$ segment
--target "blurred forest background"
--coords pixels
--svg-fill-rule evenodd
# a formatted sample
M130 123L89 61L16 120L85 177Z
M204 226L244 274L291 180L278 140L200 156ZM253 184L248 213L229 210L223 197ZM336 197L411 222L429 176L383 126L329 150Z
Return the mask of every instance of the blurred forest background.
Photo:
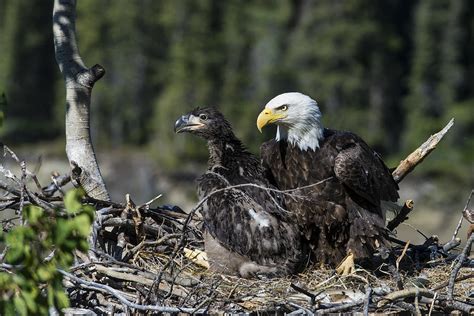
M389 166L393 166L454 117L455 125L436 151L402 183L402 198L413 198L418 209L413 220L428 226L429 233L436 233L457 218L474 183L474 0L371 1L297 0L278 1L164 0L159 1L79 0L77 11L77 30L81 54L88 66L99 62L108 72L94 87L92 105L92 135L104 176L113 198L122 200L127 191L141 203L161 192L166 196L160 201L189 206L195 201L193 178L204 171L207 153L204 143L188 135L174 135L173 125L177 117L197 106L211 105L219 107L233 124L236 133L255 154L261 143L273 136L274 130L268 129L262 137L255 127L256 116L266 102L279 93L298 90L315 98L322 109L324 126L355 131L383 155ZM43 156L42 171L67 170L64 148L64 84L55 61L51 21L53 1L33 0L0 0L0 105L5 117L0 139L38 166L37 157Z

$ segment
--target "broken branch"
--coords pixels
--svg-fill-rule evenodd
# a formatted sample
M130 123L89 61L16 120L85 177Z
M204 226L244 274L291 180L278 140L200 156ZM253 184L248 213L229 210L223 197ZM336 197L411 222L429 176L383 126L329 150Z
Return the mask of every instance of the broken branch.
M437 145L452 126L454 123L454 117L448 123L442 130L437 133L433 135L419 147L408 156L408 157L401 161L397 168L393 171L392 175L394 179L397 183L401 182L406 175L413 171L416 166L420 163L435 149Z

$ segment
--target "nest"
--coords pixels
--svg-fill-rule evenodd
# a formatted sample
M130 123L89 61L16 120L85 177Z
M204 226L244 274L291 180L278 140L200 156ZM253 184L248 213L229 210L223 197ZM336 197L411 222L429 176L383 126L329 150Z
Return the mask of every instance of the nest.
M443 245L435 238L430 238L422 245L394 245L393 251L397 258L395 265L383 265L377 271L357 270L352 275L340 276L332 269L321 267L310 267L303 273L289 277L273 279L244 279L232 276L209 273L205 267L207 262L202 257L203 244L200 228L200 217L192 213L186 215L175 209L151 209L144 206L134 208L146 219L140 224L142 228L133 225L133 207L129 198L124 208L107 208L98 212L113 213L129 219L122 224L120 234L124 233L125 247L115 246L107 252L95 250L96 259L73 267L67 276L69 294L76 307L91 309L99 313L131 311L135 312L238 313L298 313L373 312L384 313L405 311L426 313L435 311L448 312L458 310L468 313L474 310L474 285L472 268L474 262L468 259L468 245L459 253L459 240ZM98 229L105 231L117 216L105 220ZM138 231L146 232L144 236L137 236ZM90 282L85 289L85 282Z
M209 273L203 249L202 220L198 211L203 200L189 213L184 212L178 207L150 207L157 198L137 206L127 194L125 203L102 201L87 197L82 202L94 206L97 210L89 245L89 254L76 253L76 264L67 271L60 270L72 307L64 312L77 314L82 309L88 314L198 313L278 313L303 314L349 312L384 313L407 311L414 313L449 312L456 310L466 313L474 312L474 260L469 258L470 250L474 237L473 233L464 247L460 248L461 241L457 236L461 223L456 227L453 239L443 245L436 237L430 237L421 245L415 245L393 238L392 257L396 259L390 264L386 263L374 272L358 268L352 275L340 276L333 269L318 266L308 267L304 273L289 277L273 279L244 279L232 276ZM51 207L62 204L62 187L75 180L73 176L53 176L53 182L45 187L41 187L35 175L22 166L22 174L19 178L3 168L3 174L12 181L0 182L0 188L7 192L0 205L0 210L9 209L20 210L24 204L33 204L42 207ZM392 230L403 221L410 210L410 203L406 203L396 218L388 224ZM29 189L24 182L31 177L36 185L36 191ZM469 209L467 201L464 213ZM5 220L4 230L8 228Z

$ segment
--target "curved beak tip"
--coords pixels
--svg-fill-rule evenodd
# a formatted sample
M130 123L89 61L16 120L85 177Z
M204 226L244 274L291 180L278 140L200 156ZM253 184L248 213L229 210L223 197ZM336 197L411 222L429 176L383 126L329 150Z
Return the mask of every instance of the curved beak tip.
M188 117L184 115L183 115L176 121L174 127L174 131L175 133L179 133L183 131L183 128L187 125L188 121Z
M262 134L262 128L269 123L269 116L270 112L267 110L265 109L258 115L256 123L258 129Z

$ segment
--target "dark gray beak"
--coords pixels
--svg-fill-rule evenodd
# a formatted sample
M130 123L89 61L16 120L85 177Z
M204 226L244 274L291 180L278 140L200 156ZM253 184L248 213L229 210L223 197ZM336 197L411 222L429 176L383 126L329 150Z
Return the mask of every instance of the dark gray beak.
M205 124L201 123L200 119L197 117L191 114L187 114L182 116L176 121L174 129L176 133L187 132L193 131L201 128L205 126Z
M189 122L189 115L182 115L176 122L174 128L175 133L185 132Z

